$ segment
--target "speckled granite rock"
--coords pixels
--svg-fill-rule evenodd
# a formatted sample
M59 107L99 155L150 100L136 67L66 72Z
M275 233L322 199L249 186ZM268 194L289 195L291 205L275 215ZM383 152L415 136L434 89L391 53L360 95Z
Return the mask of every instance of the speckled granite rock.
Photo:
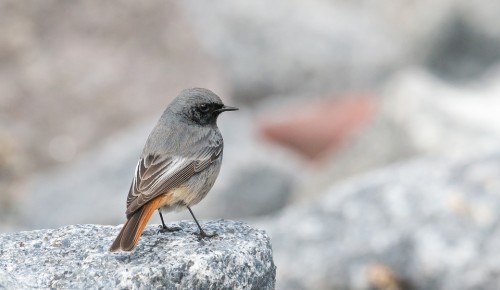
M107 250L121 226L81 225L73 225L51 230L42 230L0 235L0 289L39 288L87 289L92 288L117 289L249 289L274 289L275 279L275 269L269 237L262 231L256 230L241 222L219 220L203 223L204 228L209 232L216 231L218 236L211 239L200 240L192 233L196 231L195 223L182 221L173 226L180 226L183 230L173 233L157 234L158 226L148 226L135 250L130 253L109 253Z
M440 157L434 156L388 167L354 179L341 185L333 186L317 200L288 208L270 219L263 220L257 227L262 228L272 237L275 262L277 266L277 289L352 289L361 290L384 289L452 289L456 290L497 289L500 284L500 255L498 249L500 242L500 150L492 152L481 152L458 158Z

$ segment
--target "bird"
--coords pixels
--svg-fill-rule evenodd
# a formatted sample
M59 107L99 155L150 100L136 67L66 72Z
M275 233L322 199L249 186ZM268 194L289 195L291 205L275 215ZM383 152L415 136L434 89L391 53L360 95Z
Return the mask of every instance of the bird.
M162 224L162 231L173 231L178 229L168 228L164 222L162 212L168 212L187 208L198 226L200 238L212 237L217 234L208 234L202 229L191 208L202 200L212 187L220 171L223 153L224 142L220 131L217 125L217 118L222 112L239 110L237 108L224 105L219 96L207 89L201 88L190 88L182 91L171 102L164 111L148 137L136 168L126 201L126 221L109 249L110 252L133 250L154 211L158 210Z

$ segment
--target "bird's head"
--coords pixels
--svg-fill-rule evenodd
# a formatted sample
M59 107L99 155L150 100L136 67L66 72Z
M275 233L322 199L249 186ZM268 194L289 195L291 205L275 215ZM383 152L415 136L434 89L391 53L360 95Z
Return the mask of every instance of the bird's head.
M193 88L184 90L174 99L166 110L180 117L182 121L202 126L215 125L219 114L225 111L233 111L238 110L238 108L225 106L217 95L211 91L203 88Z

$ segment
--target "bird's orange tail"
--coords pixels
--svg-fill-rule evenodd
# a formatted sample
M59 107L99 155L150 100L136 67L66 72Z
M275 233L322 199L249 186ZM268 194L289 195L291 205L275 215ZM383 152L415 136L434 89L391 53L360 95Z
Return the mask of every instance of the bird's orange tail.
M131 251L136 245L146 225L154 211L157 209L161 200L160 198L156 198L143 206L129 217L120 232L108 251L113 252L120 250L127 251Z

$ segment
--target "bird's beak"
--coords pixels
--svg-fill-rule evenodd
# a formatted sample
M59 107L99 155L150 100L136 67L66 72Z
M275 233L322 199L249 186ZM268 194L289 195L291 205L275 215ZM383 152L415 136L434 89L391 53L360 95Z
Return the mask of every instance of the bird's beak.
M223 106L223 107L217 110L216 111L220 113L226 111L234 111L239 110L238 108L234 107L227 106Z

